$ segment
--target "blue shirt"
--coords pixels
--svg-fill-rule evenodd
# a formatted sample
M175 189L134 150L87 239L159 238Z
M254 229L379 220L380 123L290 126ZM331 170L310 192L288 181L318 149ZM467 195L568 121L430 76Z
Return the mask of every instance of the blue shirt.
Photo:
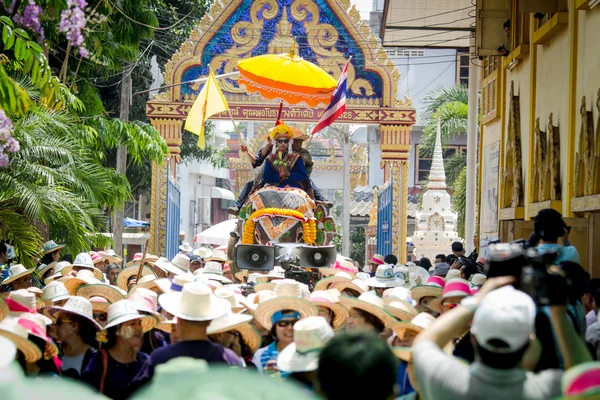
M403 396L415 392L415 391L410 382L407 370L408 365L405 361L400 361L398 366L397 373L397 384L399 388L398 396Z
M277 342L278 341L274 341L273 343L256 351L252 360L252 361L257 368L260 373L263 373L266 366L268 362L272 360L276 361L279 353L276 346ZM287 378L291 373L280 371L280 376L283 378Z
M540 254L544 254L553 251L557 251L557 258L554 262L557 264L563 261L568 261L575 262L580 264L580 257L577 250L574 246L563 246L559 244L545 243L536 247L536 249Z

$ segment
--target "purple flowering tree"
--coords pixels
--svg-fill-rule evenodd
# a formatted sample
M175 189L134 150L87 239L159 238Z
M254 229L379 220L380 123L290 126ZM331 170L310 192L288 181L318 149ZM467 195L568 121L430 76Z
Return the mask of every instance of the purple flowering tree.
M87 4L85 0L67 0L67 8L62 11L59 26L59 31L65 34L70 46L73 47L78 48L80 56L86 58L90 55L85 45L85 38L83 33L86 26L86 17L84 11Z
M12 136L13 128L12 122L2 109L0 109L0 168L6 168L9 163L9 158L8 153L16 153L19 149L19 142Z

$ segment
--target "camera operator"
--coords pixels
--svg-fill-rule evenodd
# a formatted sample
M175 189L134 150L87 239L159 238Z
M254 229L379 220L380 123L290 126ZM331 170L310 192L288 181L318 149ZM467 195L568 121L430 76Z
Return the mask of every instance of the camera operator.
M563 261L570 261L580 264L580 258L577 249L568 242L568 234L570 231L570 227L566 225L560 213L553 209L542 209L535 218L534 225L534 231L530 240L530 245L538 244L536 250L541 254L553 252L557 253L556 263ZM563 245L558 244L559 238L562 238Z

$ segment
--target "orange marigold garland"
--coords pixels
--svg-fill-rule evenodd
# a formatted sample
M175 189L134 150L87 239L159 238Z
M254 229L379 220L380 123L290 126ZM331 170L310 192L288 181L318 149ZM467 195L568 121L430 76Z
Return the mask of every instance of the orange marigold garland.
M307 217L301 212L296 210L276 208L265 208L253 212L244 224L244 229L242 237L242 244L254 244L254 238L255 224L259 219L267 217L283 217L295 219L302 223L304 235L304 242L308 244L313 244L316 239L316 221Z

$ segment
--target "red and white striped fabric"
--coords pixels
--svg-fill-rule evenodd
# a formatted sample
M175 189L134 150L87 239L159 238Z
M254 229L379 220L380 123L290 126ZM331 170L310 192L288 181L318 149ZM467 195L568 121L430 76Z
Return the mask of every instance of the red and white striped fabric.
M332 97L329 105L315 127L312 131L313 135L332 124L345 110L346 106L346 92L347 74L349 62L348 60L339 78L337 87Z

